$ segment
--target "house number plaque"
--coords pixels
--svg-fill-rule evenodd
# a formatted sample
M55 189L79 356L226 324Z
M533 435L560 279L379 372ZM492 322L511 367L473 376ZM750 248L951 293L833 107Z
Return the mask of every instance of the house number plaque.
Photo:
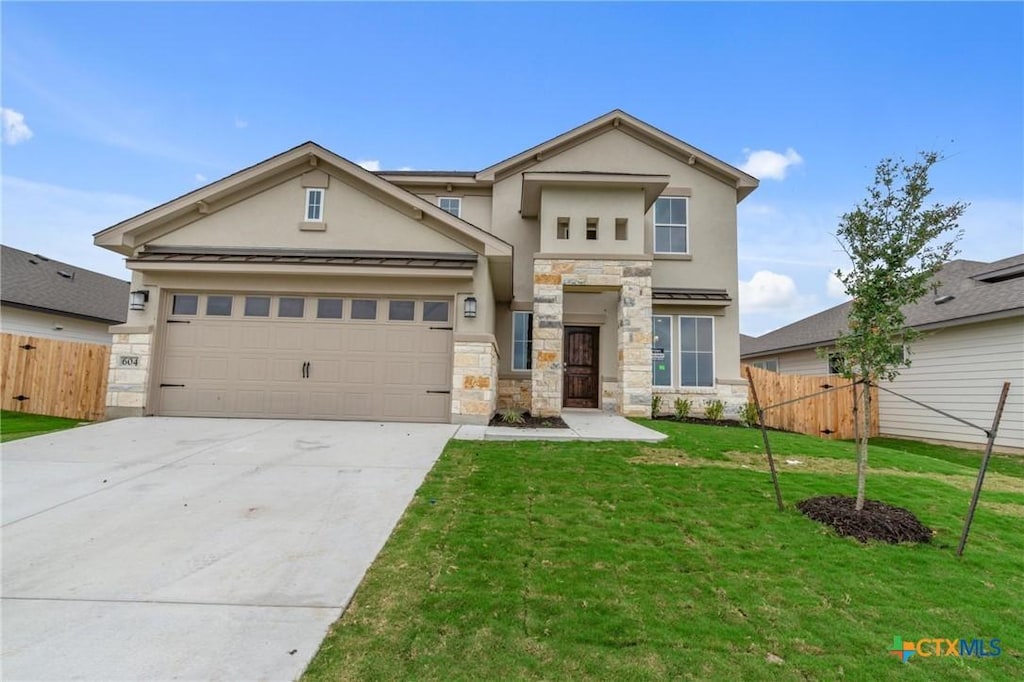
M122 367L139 367L139 356L119 356L119 365Z

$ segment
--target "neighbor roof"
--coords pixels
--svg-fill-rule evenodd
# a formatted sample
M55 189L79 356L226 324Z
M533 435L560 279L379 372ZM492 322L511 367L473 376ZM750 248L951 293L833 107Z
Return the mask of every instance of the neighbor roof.
M103 322L122 323L126 320L130 284L125 281L7 246L0 246L2 257L0 264L0 298L4 304L62 314Z
M986 281L995 273L1015 272L1024 262L1024 253L991 263L966 260L956 260L946 263L935 277L937 289L904 310L907 324L915 329L959 325L991 318L1024 314L1024 276ZM741 356L746 357L814 347L831 344L846 328L851 301L843 303L756 338L741 336Z

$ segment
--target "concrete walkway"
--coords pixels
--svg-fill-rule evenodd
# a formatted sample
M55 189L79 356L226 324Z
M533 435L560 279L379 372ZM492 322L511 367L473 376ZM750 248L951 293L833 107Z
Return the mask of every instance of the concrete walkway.
M563 409L562 418L569 428L526 428L462 425L453 438L460 440L581 440L596 441L607 440L653 442L658 442L668 437L664 434L644 427L618 415L594 409Z
M455 428L451 425L389 424L358 422L147 418L118 420L3 444L2 472L2 678L10 680L292 680L301 675L332 622L337 619Z

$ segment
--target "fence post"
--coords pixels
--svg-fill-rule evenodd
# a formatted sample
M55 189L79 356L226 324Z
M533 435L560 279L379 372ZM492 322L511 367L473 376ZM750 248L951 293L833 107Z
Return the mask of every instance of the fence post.
M992 427L989 431L986 446L967 515L964 524L957 551L957 555L962 556L973 519L994 444L999 425L1010 387L1010 382L1004 382L995 413Z
M760 406L756 388L749 364L746 371L751 393L758 416L759 424L761 431L774 488L777 505L779 511L783 511L783 501L779 484L773 456L772 456L768 434L764 422L764 413Z

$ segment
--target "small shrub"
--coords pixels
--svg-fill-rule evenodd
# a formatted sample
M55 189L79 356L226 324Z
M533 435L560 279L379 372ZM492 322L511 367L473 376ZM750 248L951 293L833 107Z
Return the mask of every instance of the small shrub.
M746 402L741 410L740 415L743 424L749 427L757 426L759 422L757 410L755 404L751 401Z
M676 420L681 421L685 419L689 416L691 410L692 404L690 400L677 397L674 402L674 412Z
M714 421L720 421L724 413L725 407L724 403L719 398L705 402L705 415L707 419Z
M525 418L522 411L514 408L506 408L500 412L500 418L502 422L509 424L521 424L525 423Z
M651 405L651 410L652 418L658 416L661 411L662 401L663 403L663 396L656 394L652 396Z

